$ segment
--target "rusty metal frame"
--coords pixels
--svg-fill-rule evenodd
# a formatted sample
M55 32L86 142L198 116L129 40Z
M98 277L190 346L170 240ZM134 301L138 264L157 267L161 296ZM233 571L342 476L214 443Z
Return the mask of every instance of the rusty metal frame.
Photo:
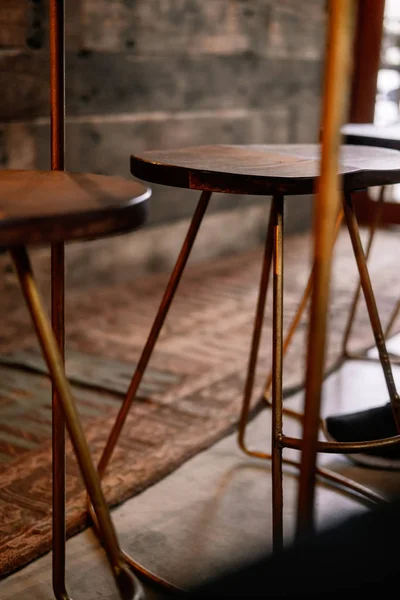
M303 438L299 439L285 436L282 429L282 372L283 350L282 336L283 298L283 197L280 193L273 198L266 239L254 328L239 428L239 445L246 454L272 461L273 495L273 536L274 548L279 550L283 543L283 504L282 471L284 463L300 467L300 484L298 506L298 534L313 528L315 476L318 475L374 502L383 501L379 495L341 476L317 467L316 462L317 452L354 453L373 447L387 446L400 442L400 435L384 440L351 444L318 441L320 421L320 398L324 372L324 351L329 282L332 250L339 225L335 225L340 205L340 194L337 182L340 129L350 69L350 35L353 0L336 0L330 3L331 9L330 30L331 42L327 65L322 163L317 208L316 242L312 292L312 306L311 315ZM272 263L274 268L273 281L273 307L272 450L271 454L248 450L243 437L249 413L270 272ZM111 432L99 464L100 476L104 474L169 309L206 209L210 196L203 192L191 224L127 393ZM364 255L360 243L358 230L350 195L345 193L344 209L371 321L382 360L388 386L394 394L393 382L378 315ZM148 571L130 556L124 555L131 567L156 582L177 590L175 586ZM283 458L282 452L285 447L300 450L302 454L300 463Z
M273 486L273 540L275 549L281 549L283 541L282 509L283 505L282 476L282 464L300 467L300 481L297 530L299 535L313 528L315 479L317 475L373 502L384 501L379 495L344 477L316 466L317 452L338 453L361 452L368 448L389 446L400 442L400 435L383 440L354 443L325 442L317 439L320 425L320 400L324 371L324 351L331 259L334 242L338 227L334 222L339 212L340 198L337 174L338 155L340 143L340 128L348 86L350 66L353 0L335 0L330 3L331 11L330 28L331 44L328 52L321 175L317 206L315 254L313 277L311 314L306 385L306 406L303 421L303 438L293 438L284 435L282 429L282 372L283 350L282 336L283 292L283 195L276 195L273 200L266 240L256 314L239 430L239 445L246 454L264 459L272 460ZM272 454L249 450L245 444L244 435L249 412L269 277L272 264L274 268L273 326L272 425ZM206 209L211 194L203 192L194 216L127 393L107 442L98 467L100 475L104 474L169 309ZM350 194L346 191L343 207L376 341L397 417L399 401L391 373L390 361L386 349L364 253L360 241L358 227ZM123 554L131 567L154 581L177 591L177 587L150 572L128 555ZM301 463L283 458L283 448L293 448L301 451Z

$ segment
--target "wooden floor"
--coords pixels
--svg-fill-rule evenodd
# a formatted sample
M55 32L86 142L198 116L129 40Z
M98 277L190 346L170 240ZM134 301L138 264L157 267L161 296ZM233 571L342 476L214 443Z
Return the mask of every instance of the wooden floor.
M113 511L113 516L123 547L146 565L182 587L216 574L232 564L269 549L271 540L271 481L269 464L246 458L237 448L233 434L197 456L159 483ZM346 412L380 404L388 400L379 363L350 362L326 380L323 407L323 414ZM68 582L71 595L78 600L117 600L117 594L102 555L91 532L87 531L74 537L68 544ZM44 600L52 598L51 583L51 555L47 555L15 574L0 582L0 600ZM330 466L389 497L396 492L400 483L400 473L374 470L357 467L342 456L330 456L323 459ZM345 495L326 486L319 485L317 497L318 522L320 526L367 509L364 505ZM296 475L288 471L285 476L285 495L284 518L286 536L289 540L293 531L297 483ZM249 432L255 446L268 448L270 421L269 411L265 411L252 422ZM298 434L298 426L292 421L285 422L285 433ZM301 404L303 394L298 394L285 404L292 407ZM391 341L392 350L400 353L400 335ZM400 385L400 366L395 369L395 379ZM149 598L157 597L155 592L149 590Z

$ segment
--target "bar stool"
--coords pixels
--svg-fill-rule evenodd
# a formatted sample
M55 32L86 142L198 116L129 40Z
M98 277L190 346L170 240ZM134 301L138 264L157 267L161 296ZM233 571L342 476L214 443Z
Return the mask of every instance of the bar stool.
M0 174L0 245L9 250L17 272L20 286L27 304L52 381L61 402L63 413L86 488L92 503L108 559L121 596L126 599L142 597L141 586L126 568L97 474L65 373L60 349L43 305L30 263L27 246L39 244L57 244L75 240L88 240L132 231L143 225L147 216L147 206L151 191L138 182L128 181L121 178L56 171L48 172L2 170ZM69 597L66 591L55 586L56 596L65 600Z
M273 487L274 539L275 547L280 547L282 539L282 447L299 448L300 441L284 436L282 429L283 292L283 253L284 197L313 193L319 172L319 157L320 149L318 145L259 145L241 146L215 145L163 151L149 151L137 156L131 156L131 174L148 182L200 191L201 195L186 236L128 390L105 447L98 466L99 474L103 476L148 363L178 286L213 192L240 194L253 194L273 197L265 244L256 314L239 428L239 445L246 454L272 460ZM391 399L397 404L398 398L382 333L382 329L360 239L357 221L353 208L352 193L376 185L384 185L400 181L400 155L394 151L365 147L343 146L341 160L341 172L343 183L343 208L368 308L369 314ZM272 454L248 449L245 440L245 430L248 419L270 273L273 264L273 271ZM334 452L362 451L371 442L347 445L322 442L321 451ZM377 500L377 495L338 475L321 470L321 474L358 492L362 491L372 500ZM123 554L131 567L159 582L160 578L147 570L128 555ZM376 445L387 445L400 442L400 436L380 442ZM171 588L176 586L161 580ZM289 465L297 462L285 460Z

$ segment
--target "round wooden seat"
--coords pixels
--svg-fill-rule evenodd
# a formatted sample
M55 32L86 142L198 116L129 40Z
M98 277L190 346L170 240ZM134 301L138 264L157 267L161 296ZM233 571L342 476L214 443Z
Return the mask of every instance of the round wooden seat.
M147 200L152 192L140 183L117 177L55 171L44 172L34 171L0 170L0 246L5 247L38 243L53 243L79 239L91 239L131 231L139 227L145 222L147 215Z
M314 191L315 181L319 174L320 145L292 145L250 145L246 146L216 145L192 147L173 150L144 152L141 156L131 156L131 174L143 180L154 183L192 189L244 194L268 195L276 193L289 194L308 194ZM400 177L400 154L396 151L372 147L349 146L342 147L340 172L344 179L344 187L349 191L398 182Z

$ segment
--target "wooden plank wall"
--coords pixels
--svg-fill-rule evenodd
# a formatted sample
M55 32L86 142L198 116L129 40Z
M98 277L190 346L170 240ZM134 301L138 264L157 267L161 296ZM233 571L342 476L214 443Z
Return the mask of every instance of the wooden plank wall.
M244 143L311 142L317 140L322 61L325 45L326 0L66 0L67 14L67 115L68 169L73 170L129 175L129 155L144 149L208 143ZM0 168L47 168L49 164L47 9L47 0L0 0ZM188 192L155 190L152 214L153 222L159 223L178 219L192 213L193 203L187 202ZM213 209L228 208L239 203L239 199L217 198Z

